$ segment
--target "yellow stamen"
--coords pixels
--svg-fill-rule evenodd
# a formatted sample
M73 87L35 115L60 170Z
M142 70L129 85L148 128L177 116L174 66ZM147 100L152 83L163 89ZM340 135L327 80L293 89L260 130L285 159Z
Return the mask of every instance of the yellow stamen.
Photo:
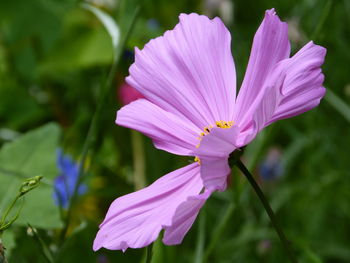
M198 162L198 164L201 164L200 158L196 156L194 159L195 162Z
M225 129L230 128L232 127L234 123L235 122L231 121L226 122L228 121L224 121L220 120L222 121L216 121L216 127Z

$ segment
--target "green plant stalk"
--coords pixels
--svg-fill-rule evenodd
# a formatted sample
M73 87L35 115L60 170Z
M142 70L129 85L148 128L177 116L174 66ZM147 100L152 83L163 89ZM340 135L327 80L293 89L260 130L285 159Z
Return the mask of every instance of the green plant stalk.
M2 234L2 233L1 229L5 223L5 221L8 215L14 206L21 196L22 195L18 194L17 195L10 205L6 210L1 219L0 224L0 239Z
M153 243L151 244L148 246L147 245L146 252L146 258L145 263L150 263L152 262L153 250Z
M20 213L23 206L23 202L22 205L17 212L17 213L10 221L6 223L6 219L8 216L10 212L14 207L18 200L24 196L24 195L32 190L38 186L42 178L42 176L36 176L31 178L27 178L22 184L19 190L17 195L12 202L7 208L0 221L0 263L7 263L7 261L5 255L5 248L2 243L2 236L3 232L15 222L19 216Z
M91 147L96 139L96 134L99 120L102 114L102 111L111 88L115 74L116 74L117 66L127 41L130 35L136 21L137 16L140 10L140 5L135 10L131 20L130 24L127 29L125 36L122 40L120 44L116 49L113 62L107 78L102 87L100 96L97 107L92 119L83 147L81 155L78 178L78 182L75 187L73 194L68 205L68 210L65 222L64 223L64 227L61 233L61 242L66 235L71 217L72 213L72 206L75 201L77 197L77 191L79 186L82 181L84 173L84 168L88 152Z
M245 166L241 161L241 160L237 158L237 159L234 160L234 165L236 165L242 172L248 180L257 195L262 203L266 212L270 218L271 222L277 233L288 255L290 260L292 263L296 263L298 262L296 257L290 245L290 243L287 239L285 235L277 222L275 215L269 204L262 191L251 174Z
M18 200L26 194L37 187L40 183L42 176L34 176L36 177L28 178L24 181L19 189L17 196L14 199L9 206L5 211L0 221L0 238L1 238L3 231L12 225L12 223L16 221L19 216L21 210L23 206L23 202L22 205L17 212L17 214L10 220L6 223L6 219L8 216L10 212L14 207Z
M130 24L121 44L118 47L115 53L115 58L104 85L103 86L101 91L101 95L98 102L97 108L93 116L83 147L81 155L81 159L80 163L81 163L79 171L78 181L81 183L84 172L84 167L89 149L90 149L96 139L96 133L98 126L97 125L102 114L102 111L111 88L115 74L116 74L117 66L127 41L130 35L135 23L138 14L141 7L137 7L135 11ZM71 204L74 199L73 197L76 197L76 193L79 186L79 182L75 188L74 194L71 200Z
M142 189L142 188L146 186L145 169L145 159L143 145L143 140L142 136L139 132L132 130L131 131L131 135L133 158L133 165L134 169L133 174L133 181L135 189L136 190Z

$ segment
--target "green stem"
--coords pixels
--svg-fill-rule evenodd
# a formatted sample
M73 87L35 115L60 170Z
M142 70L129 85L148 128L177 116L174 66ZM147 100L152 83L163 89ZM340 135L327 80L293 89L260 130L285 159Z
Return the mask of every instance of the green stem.
M148 246L147 245L146 252L146 259L145 263L150 263L152 262L153 250L153 243L151 244Z
M290 260L292 263L296 263L298 262L296 257L291 248L290 243L287 239L285 235L277 222L275 215L269 204L262 191L256 182L252 175L241 161L240 159L235 159L234 163L242 172L248 180L255 192L258 196L264 207L270 219L272 224L276 231L288 255Z
M133 162L134 170L133 172L134 176L133 178L135 190L137 190L141 189L146 186L145 171L145 158L144 153L142 135L138 132L133 130L131 131L131 135L133 154Z
M14 200L13 200L11 204L6 210L1 219L0 223L0 227L4 224L7 217L9 213L12 209L18 200L21 196L19 193Z
M34 176L36 177L29 178L24 181L20 187L17 195L11 203L10 205L5 211L0 221L0 238L1 238L3 231L10 227L18 218L21 211L23 207L23 202L22 205L18 210L14 217L6 223L6 219L11 211L14 207L17 202L20 198L24 197L24 195L38 186L42 178L42 176Z
M113 62L106 81L102 87L100 96L97 107L92 119L83 147L81 155L81 159L79 169L78 182L75 186L72 196L68 205L68 210L65 222L65 226L61 233L61 242L64 238L66 236L69 224L72 214L72 206L75 201L77 197L77 191L79 186L82 181L84 173L84 169L88 152L91 147L94 143L96 139L98 124L100 118L102 114L105 103L110 92L119 61L127 41L130 35L136 21L137 16L140 10L140 5L135 10L130 23L128 27L125 35L123 39L120 44L115 51L114 61Z

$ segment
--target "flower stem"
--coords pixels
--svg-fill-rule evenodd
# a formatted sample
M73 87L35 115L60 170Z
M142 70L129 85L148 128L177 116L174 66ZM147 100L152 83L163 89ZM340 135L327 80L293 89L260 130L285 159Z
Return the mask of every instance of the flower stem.
M2 217L0 221L0 228L4 225L7 217L10 212L20 197L21 197L20 194L18 194L7 209L6 210ZM0 238L1 236L1 229L0 231Z
M272 224L276 231L288 255L290 260L292 263L296 263L298 262L296 257L292 250L290 244L282 230L278 224L274 213L269 204L262 191L256 182L252 175L241 161L241 160L237 158L234 163L242 172L248 180L251 185L258 196L264 207L272 223Z

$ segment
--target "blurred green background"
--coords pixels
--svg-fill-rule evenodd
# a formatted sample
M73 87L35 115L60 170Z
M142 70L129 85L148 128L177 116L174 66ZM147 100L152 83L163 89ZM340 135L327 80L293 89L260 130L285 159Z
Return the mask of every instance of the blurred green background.
M135 159L145 157L146 180L148 184L161 176L189 162L189 158L179 157L155 149L148 138L142 136L138 146L143 149L133 153L132 141L136 138L128 129L117 127L114 123L116 110L122 106L118 97L118 89L123 83L133 59L132 51L135 46L140 48L152 38L159 36L176 25L179 14L192 12L221 17L232 33L232 50L240 84L248 61L253 36L263 17L265 10L274 7L281 19L288 22L293 53L311 40L327 48L327 56L323 69L328 92L318 108L297 117L275 123L266 129L245 149L243 160L259 181L270 202L285 233L292 242L300 262L320 262L341 263L350 262L350 164L349 159L350 123L350 0L286 0L282 1L262 0L207 0L189 1L145 0L137 17L136 23L123 50L98 122L94 140L86 160L87 173L83 180L89 190L75 202L67 236L61 241L60 236L64 223L64 216L52 200L53 180L59 173L56 163L56 149L61 148L77 161L81 158L82 148L105 80L113 61L113 45L109 34L99 17L81 5L85 2L113 17L123 39L139 1L133 0L91 0L86 2L71 0L0 0L0 147L0 215L9 204L24 178L37 175L45 176L41 185L27 195L19 218L11 228L4 232L3 241L9 262L48 262L46 253L52 253L55 262L143 262L145 249L129 249L125 252L103 250L92 252L92 243L98 228L111 202L116 198L134 190L133 176L135 169ZM153 262L288 262L286 255L262 206L243 176L234 169L230 188L226 192L215 194L207 203L181 245L166 247L159 240L155 242ZM35 235L28 223L37 229Z

